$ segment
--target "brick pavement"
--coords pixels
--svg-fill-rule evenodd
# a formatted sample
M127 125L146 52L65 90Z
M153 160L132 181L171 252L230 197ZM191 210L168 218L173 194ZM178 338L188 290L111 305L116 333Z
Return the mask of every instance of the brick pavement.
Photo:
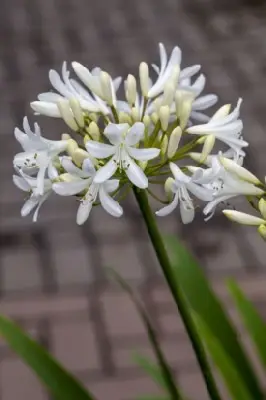
M0 281L1 311L15 318L51 351L103 400L135 399L141 393L156 393L157 388L131 362L131 353L135 348L149 354L147 338L131 303L106 278L105 267L112 265L140 291L154 320L169 359L177 372L178 378L192 399L203 400L207 398L181 325L161 281L159 270L134 201L130 198L125 205L125 218L115 221L99 209L95 209L88 223L82 229L75 225L76 202L64 198L64 208L60 198L54 198L42 208L38 224L32 224L30 219L20 219L19 212L23 198L11 182L12 167L11 158L18 148L12 136L14 125L21 125L24 113L30 113L28 102L36 98L36 94L49 88L47 73L50 67L60 69L63 60L77 60L88 65L101 65L113 74L135 73L140 60L154 61L157 56L157 43L162 40L169 49L177 43L183 48L184 64L200 63L208 78L208 90L219 93L222 102L235 101L239 95L244 98L243 113L246 137L251 143L247 161L260 176L264 176L265 125L266 47L263 39L266 35L265 17L266 8L247 1L197 0L137 0L130 2L119 0L46 0L3 0L1 4L0 23L0 79L1 83L0 134ZM217 216L203 227L200 216L192 226L182 226L177 217L160 220L162 231L177 234L192 247L221 293L224 276L236 275L263 311L265 303L265 246L253 230L246 230L228 223L221 215ZM0 396L2 400L26 399L45 400L47 395L28 369L0 341ZM53 137L54 123L42 118L45 133Z

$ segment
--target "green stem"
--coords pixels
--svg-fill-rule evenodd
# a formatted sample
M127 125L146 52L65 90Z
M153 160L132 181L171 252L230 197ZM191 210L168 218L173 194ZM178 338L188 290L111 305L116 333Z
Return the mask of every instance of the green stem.
M119 119L117 111L115 107L113 106L111 106L111 111L112 111L115 123L119 123Z
M213 378L206 354L201 341L195 329L193 321L186 304L186 300L183 295L181 287L177 286L172 276L172 268L160 233L153 214L149 204L146 192L133 186L134 193L144 219L149 236L161 267L176 304L190 340L203 375L208 392L212 400L222 400L220 396L215 382Z

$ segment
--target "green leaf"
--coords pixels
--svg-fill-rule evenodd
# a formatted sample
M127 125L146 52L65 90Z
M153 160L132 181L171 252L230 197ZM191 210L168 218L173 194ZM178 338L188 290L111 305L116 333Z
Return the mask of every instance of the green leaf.
M221 375L225 383L228 390L232 397L232 400L247 400L256 399L257 397L253 395L251 396L244 382L237 369L236 369L232 360L225 351L219 341L208 327L204 320L200 318L197 314L194 314L193 317L199 332L202 338L209 353Z
M158 385L159 386L164 389L168 389L164 378L162 375L160 367L146 357L138 353L134 353L133 358L134 362L142 368Z
M234 367L245 382L249 390L251 398L256 398L256 400L263 400L263 394L256 376L245 352L238 339L236 331L232 325L221 304L217 297L214 293L199 264L188 250L174 237L165 237L165 245L168 250L173 269L173 275L176 280L176 284L182 287L184 295L192 311L196 313L207 326L221 346L234 363Z
M228 287L233 298L236 306L246 328L250 334L256 348L262 364L266 369L266 324L261 317L257 311L254 306L247 298L243 292L233 280L229 280Z
M84 387L61 366L36 342L29 337L14 323L6 317L0 316L0 334L14 351L19 355L26 364L28 364L50 391L56 400L71 400L75 399L82 400L92 400L93 396L88 393Z
M161 349L157 337L156 333L143 306L130 287L127 283L114 269L108 268L109 271L113 279L127 292L135 306L145 326L150 342L152 346L161 370L161 373L166 385L168 392L172 399L178 400L182 400L182 397L178 389L175 384L174 377Z

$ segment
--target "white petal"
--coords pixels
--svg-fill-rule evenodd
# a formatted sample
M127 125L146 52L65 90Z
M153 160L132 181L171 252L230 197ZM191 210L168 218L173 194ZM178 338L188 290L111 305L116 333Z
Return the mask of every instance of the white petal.
M209 95L202 96L200 97L195 100L194 101L192 105L192 110L204 110L212 106L218 101L218 97L217 96L213 94L209 94Z
M115 157L112 157L106 164L97 171L94 178L94 182L97 183L102 183L111 178L116 171L118 167L115 160Z
M111 144L116 145L120 144L122 140L124 132L128 130L129 126L127 123L119 124L109 123L111 124L108 124L104 131L104 135L107 137Z
M155 158L159 156L160 152L160 149L154 148L146 148L142 149L131 147L127 147L127 151L130 156L135 159L139 161L147 161Z
M169 165L172 173L177 181L186 183L190 182L190 180L191 178L185 175L177 165L172 162L170 162Z
M242 99L240 98L237 103L237 105L233 111L222 119L215 119L210 121L213 127L214 126L221 124L228 124L234 121L236 121L239 116L240 112L240 107L242 103Z
M111 193L118 189L119 185L119 180L117 179L113 179L109 180L105 182L104 183L104 189L107 191L105 192Z
M89 158L87 158L83 161L82 168L82 169L87 176L94 177L94 176L96 172L95 168L92 162Z
M23 206L21 210L21 216L24 217L28 215L38 204L38 199L34 197L32 197L26 201Z
M164 216L168 215L172 212L173 212L176 207L177 207L179 198L177 193L174 197L173 201L168 205L164 207L158 211L156 213L157 216Z
M45 92L47 93L42 93L37 96L39 101L44 102L48 102L57 103L57 101L58 101L64 98L64 97L56 93L50 92Z
M81 201L77 213L76 221L78 225L81 225L85 223L89 216L90 212L92 208L92 203L88 201L84 200L85 201Z
M70 157L62 157L61 162L61 164L65 171L70 174L78 176L82 178L88 177L88 174L83 171L75 165Z
M128 164L128 168L125 171L126 174L129 180L136 186L142 189L144 189L148 187L148 179L141 168L140 168L129 156L127 160Z
M115 92L117 92L121 84L122 78L123 77L116 77L115 80L114 78L112 82Z
M200 74L199 76L194 82L191 86L191 88L197 96L202 92L205 86L206 80L206 76L205 78L204 74Z
M192 222L194 218L195 214L195 210L192 204L188 204L187 202L183 201L181 201L180 204L180 209L181 219L184 225Z
M206 115L203 113L195 111L191 111L190 118L191 119L193 119L199 122L206 123L210 120L210 117Z
M201 200L206 201L211 201L213 198L212 191L209 190L196 184L192 182L187 184L187 189L195 196Z
M163 44L164 43L159 43L160 62L160 70L164 71L163 70L165 69L167 62L167 55L165 47Z
M49 196L50 195L50 191L49 193L45 194L39 202L39 203L33 215L33 222L36 222L38 217L38 215L40 208L42 205L46 200Z
M52 85L62 96L67 97L71 94L70 93L66 86L63 82L60 76L57 71L53 70L50 70L49 73L49 78Z
M98 158L105 158L109 157L114 154L116 150L115 146L103 143L92 141L94 140L88 140L85 145L87 150L93 157Z
M133 146L135 145L143 138L144 134L145 127L143 123L139 122L137 122L128 130L125 141L128 146Z
M31 188L31 187L25 179L16 175L13 175L13 182L17 187L23 191L27 191L26 192L30 190Z
M187 67L183 69L180 73L180 75L179 79L181 80L192 77L194 75L200 70L201 66L199 65L192 65L194 66Z
M52 189L58 194L62 196L70 196L75 195L81 192L88 187L89 183L90 183L90 179L83 179L85 180L81 180L72 182L61 182L55 183L52 185Z
M119 217L123 214L123 210L122 208L117 201L116 201L110 196L109 196L105 190L103 185L101 185L99 191L99 198L102 206L105 210L106 212L115 217Z
M58 172L54 165L53 166L52 162L49 163L47 174L48 172L48 176L50 179L54 179L58 177Z
M56 104L55 103L40 101L35 101L30 103L32 109L38 114L39 114L51 117L60 118L61 118L61 115L59 110Z

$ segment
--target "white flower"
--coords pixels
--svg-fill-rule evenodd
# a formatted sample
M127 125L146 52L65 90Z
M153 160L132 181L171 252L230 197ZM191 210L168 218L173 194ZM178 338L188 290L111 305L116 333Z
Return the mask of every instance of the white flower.
M62 68L62 79L56 70L49 70L49 77L52 87L59 93L49 92L43 93L38 95L38 101L32 102L31 106L36 113L59 118L62 116L57 106L58 101L64 99L75 99L79 102L82 109L89 112L101 112L105 114L109 114L109 109L103 100L99 98L95 92L91 93L87 90L76 80L70 78L70 73L67 69L67 65L64 61ZM99 76L101 72L100 68L96 68L90 72L84 67L77 63L73 63L75 71L79 77L81 76L80 69L83 68L94 78L98 81L100 80ZM115 92L118 89L121 78L116 78L112 84Z
M209 156L205 162L211 167L206 169L195 167L189 167L189 171L194 172L194 178L196 182L213 191L213 198L206 206L202 212L206 215L209 220L213 215L218 204L223 203L232 198L242 195L252 195L257 196L261 195L265 192L253 184L242 179L236 174L225 169L220 160L220 156ZM246 170L236 163L236 172L241 168L241 171Z
M226 109L222 108L226 111L221 113L219 109L210 120L205 124L193 126L188 128L187 131L188 133L202 136L205 135L213 135L217 139L218 139L226 144L235 151L238 155L244 155L242 148L248 146L248 143L242 139L241 135L243 127L243 123L239 118L240 106L242 102L242 99L239 99L236 107L229 115Z
M137 122L131 127L127 124L110 124L104 129L104 134L111 144L108 144L97 142L90 140L86 142L87 151L95 158L104 159L112 156L110 160L102 167L97 172L94 179L95 183L102 183L114 175L117 169L124 170L129 180L136 186L143 189L148 187L148 179L141 168L135 163L133 159L140 161L147 161L155 158L160 154L160 149L154 148L148 148L140 149L135 147L144 136L144 123Z
M180 200L180 210L182 222L185 224L191 223L194 218L195 212L193 202L188 192L190 192L199 199L205 201L210 201L212 198L212 191L209 189L201 186L194 182L194 176L190 177L186 175L182 172L178 166L171 162L169 165L174 177L172 184L171 190L174 194L174 198L170 204L155 213L159 216L165 216L171 213L178 205Z
M108 180L101 184L95 183L94 179L96 171L93 165L89 159L84 160L82 167L82 170L77 167L72 163L71 159L67 157L63 157L61 161L62 165L69 175L69 182L57 182L53 184L53 190L58 194L64 196L70 196L82 193L83 195L77 213L77 224L80 225L84 223L88 218L93 205L99 194L99 199L102 206L109 214L115 217L119 217L123 214L123 210L119 203L112 198L109 194L118 189L119 185L119 181L115 179L113 180Z
M34 131L31 130L26 116L23 121L23 126L25 133L18 128L15 128L14 135L21 145L24 151L15 155L13 162L15 167L20 168L25 172L33 171L37 171L37 181L36 190L41 196L44 192L44 182L47 170L50 176L57 174L56 170L53 165L53 160L61 153L66 150L68 141L66 140L54 141L46 139L41 136L41 131L39 126L36 122L34 125Z
M52 192L52 184L50 179L44 179L44 187L43 194L40 194L37 187L37 179L32 177L28 176L21 171L18 172L22 175L21 176L13 175L13 181L16 186L23 191L29 193L29 198L25 202L21 210L22 217L27 216L34 208L35 210L33 217L33 221L36 222L38 216L39 210L44 201L49 197Z
M206 115L201 111L203 111L217 103L218 99L218 95L210 94L200 96L204 89L206 82L206 78L204 74L200 74L198 78L194 81L193 85L191 82L191 78L187 78L180 81L180 89L189 91L193 93L194 97L192 104L192 108L190 118L196 120L200 122L207 122L211 119Z

